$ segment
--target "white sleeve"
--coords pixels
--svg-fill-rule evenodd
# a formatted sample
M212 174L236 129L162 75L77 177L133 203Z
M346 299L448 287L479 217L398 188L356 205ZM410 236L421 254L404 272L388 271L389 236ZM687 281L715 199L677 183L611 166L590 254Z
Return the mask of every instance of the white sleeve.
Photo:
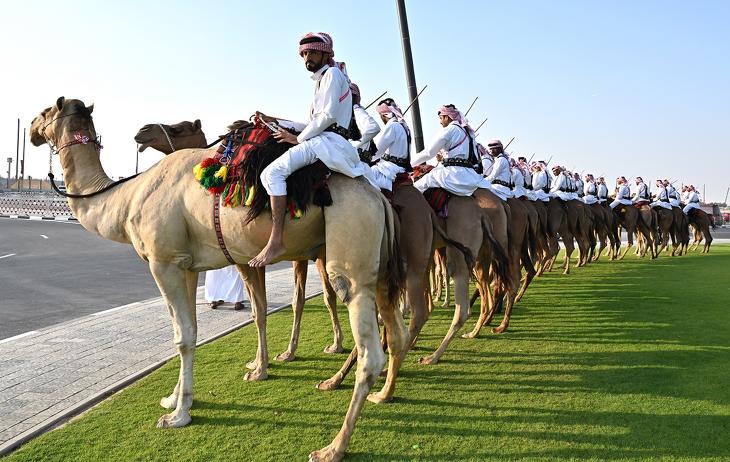
M411 157L411 166L417 166L435 157L440 150L445 148L446 144L446 137L448 130L444 128L432 141L430 145L420 152Z
M373 156L373 158L382 157L389 148L394 144L395 140L395 135L394 128L397 123L389 123L391 124L386 124L385 128L376 135L373 141L375 142L377 149L376 153Z
M319 83L319 89L323 94L323 106L320 112L312 114L312 118L297 138L298 142L300 143L321 134L327 128L331 125L336 122L336 115L339 105L346 104L351 104L351 98L345 98L340 101L340 97L345 91L349 91L349 85L341 71L336 68L331 68L324 72Z
M356 141L352 141L353 146L360 148L368 144L380 131L380 127L376 121L368 114L366 110L359 106L354 108L354 115L357 126L361 133L361 139Z

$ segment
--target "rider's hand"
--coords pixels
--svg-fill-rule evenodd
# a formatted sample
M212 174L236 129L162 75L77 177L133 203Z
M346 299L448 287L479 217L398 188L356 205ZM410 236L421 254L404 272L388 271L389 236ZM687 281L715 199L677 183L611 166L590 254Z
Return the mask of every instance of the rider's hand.
M256 111L254 115L256 117L257 117L266 122L275 122L276 120L274 117L270 117L259 111Z
M282 129L274 133L273 136L280 143L298 144L297 136L293 134L286 130Z

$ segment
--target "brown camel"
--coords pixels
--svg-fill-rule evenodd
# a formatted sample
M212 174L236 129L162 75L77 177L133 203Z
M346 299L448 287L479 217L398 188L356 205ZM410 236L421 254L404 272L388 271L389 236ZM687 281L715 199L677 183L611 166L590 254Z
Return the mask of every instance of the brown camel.
M676 236L676 240L679 244L678 249L673 249L672 256L676 254L680 255L680 256L687 253L689 245L689 224L686 216L680 207L676 206L672 206L673 220L672 234Z
M91 113L94 107L86 107L80 100L66 100L62 97L33 120L29 138L36 147L48 142L58 152L65 175L70 207L85 228L105 238L132 245L141 258L146 261L172 316L175 343L181 359L179 379L171 395L162 399L161 406L175 409L158 420L158 427L182 427L191 421L193 361L197 333L195 303L195 291L199 272L229 265L213 229L213 197L200 187L191 172L193 167L214 153L206 150L188 150L167 157L145 172L125 182L115 183L102 170ZM324 208L313 207L300 219L286 222L284 235L287 251L280 259L305 260L327 245L326 266L329 279L338 295L348 306L354 339L359 352L357 379L345 421L335 439L326 447L310 454L310 460L323 461L342 460L369 390L386 361L378 337L376 302L388 333L391 368L397 368L407 351L408 333L395 303L399 292L397 244L392 210L379 192L362 179L351 179L334 173L328 181L334 204ZM247 261L263 248L271 231L270 215L262 215L247 223L245 207L223 207L220 214L222 234L227 237L228 251L235 261ZM263 269L238 265L252 299L259 339L256 367L246 378L255 379L265 376L268 360L265 350L266 295ZM352 229L370 229L355 245L350 238Z
M709 253L710 246L713 240L710 229L712 223L707 213L700 209L696 208L690 210L687 215L689 224L694 228L694 232L695 240L694 245L696 251L703 236L705 242L701 253Z
M613 211L617 219L617 223L625 229L627 234L628 245L622 254L621 252L619 259L623 259L626 255L633 245L633 237L639 231L647 241L652 252L652 258L656 258L653 252L653 247L651 233L649 228L642 218L637 208L633 205L618 204Z
M185 121L173 125L157 124L149 124L142 127L137 133L134 138L139 146L137 151L142 152L147 148L150 147L166 154L169 154L177 150L188 148L203 148L207 146L206 138L201 128L201 121L198 119L193 122Z
M660 207L656 207L654 210L656 214L656 220L658 231L658 236L661 241L661 245L656 252L658 256L668 245L671 237L673 251L672 253L673 257L679 244L676 239L676 234L672 232L675 225L674 222L674 215L671 209Z
M602 204L595 203L587 206L592 212L594 220L595 231L599 245L599 249L595 251L592 261L598 261L603 250L608 246L611 260L616 259L616 243L615 232L612 227L612 215L610 215L610 208L608 211Z

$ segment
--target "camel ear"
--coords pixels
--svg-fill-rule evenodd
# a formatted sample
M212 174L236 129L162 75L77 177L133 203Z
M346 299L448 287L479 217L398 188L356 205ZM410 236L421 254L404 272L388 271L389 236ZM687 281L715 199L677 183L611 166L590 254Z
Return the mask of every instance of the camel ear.
M93 103L89 106L87 106L87 111L88 109L89 113L92 113L94 108L94 104Z
M59 112L60 111L61 111L63 106L65 102L65 98L62 96L57 99L56 106Z
M196 119L193 123L193 127L196 131L201 129L201 121L198 119Z

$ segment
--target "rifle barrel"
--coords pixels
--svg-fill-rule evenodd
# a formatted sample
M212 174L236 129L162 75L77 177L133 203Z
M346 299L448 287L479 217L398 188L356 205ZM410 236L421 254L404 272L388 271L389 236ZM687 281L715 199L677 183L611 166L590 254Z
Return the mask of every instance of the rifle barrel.
M423 88L410 103L407 108L403 111L403 115L405 115L411 107L420 96L425 90L427 87L427 85L426 84Z
M464 114L464 117L466 117L471 110L478 99L478 95L473 101L467 110Z
M387 94L387 90L382 93L369 104L364 108L366 110L378 101L386 94Z

